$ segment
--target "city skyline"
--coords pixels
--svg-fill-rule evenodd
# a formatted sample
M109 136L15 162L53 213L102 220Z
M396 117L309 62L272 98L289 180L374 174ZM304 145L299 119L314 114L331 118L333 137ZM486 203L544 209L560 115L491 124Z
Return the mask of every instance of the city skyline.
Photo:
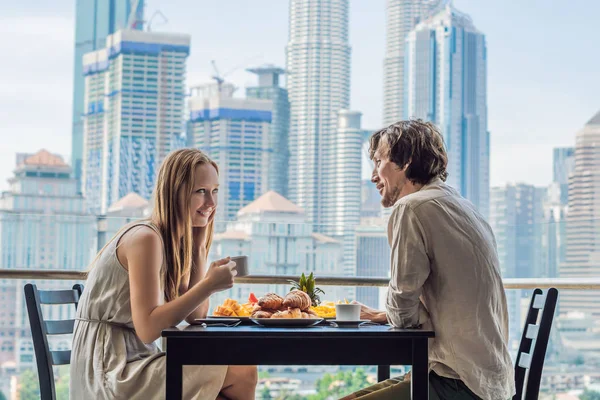
M489 129L491 133L491 186L512 182L524 182L540 185L550 183L552 176L552 147L573 146L575 140L574 133L598 107L593 96L600 88L600 82L592 74L596 54L582 51L590 47L593 39L585 34L586 20L595 14L592 9L600 5L559 5L550 9L541 5L534 14L535 4L509 3L492 7L469 0L455 0L455 6L470 15L487 37L490 51L489 72ZM15 3L3 17L2 33L12 40L0 43L0 49L18 53L13 63L1 67L1 81L6 90L0 97L0 104L4 106L3 131L20 137L27 135L37 148L45 147L52 152L68 156L71 148L70 116L73 55L74 6L66 1L49 6L37 1L35 12ZM246 33L236 36L229 23L219 28L217 21L224 9L231 6L209 3L203 11L207 18L206 26L198 27L196 15L186 15L184 1L168 3L150 0L146 12L147 20L158 7L169 17L169 24L153 17L153 30L182 31L197 37L207 30L214 30L219 39L205 45L201 51L191 52L188 84L209 81L211 72L210 59L216 59L225 71L244 62L249 65L267 62L283 65L287 35L287 2L259 0L242 8L258 18L245 18L240 27ZM379 127L382 107L382 65L385 43L385 4L382 0L365 3L354 1L350 2L350 44L353 48L352 65L352 108L363 112L363 126L371 128ZM32 151L26 144L16 142L0 149L0 189L7 189L6 179L12 174L11 160L16 152ZM567 18L577 20L577 24L559 32L541 28ZM241 68L227 77L239 86L254 79ZM267 28L245 30L261 25L259 16L267 5L272 21ZM509 31L498 22L512 10L523 11L511 17L514 21ZM513 160L527 158L528 168L524 169ZM36 108L37 118L25 117L31 108ZM39 63L40 56L49 55L48 63ZM578 63L580 54L586 54L586 63ZM261 44L248 50L248 41ZM42 105L51 96L52 108ZM558 61L552 55L557 53L563 54ZM577 67L577 75L568 73ZM238 16L228 16L235 23ZM523 27L526 23L538 28ZM567 78L553 79L553 75ZM33 91L40 96L30 96Z

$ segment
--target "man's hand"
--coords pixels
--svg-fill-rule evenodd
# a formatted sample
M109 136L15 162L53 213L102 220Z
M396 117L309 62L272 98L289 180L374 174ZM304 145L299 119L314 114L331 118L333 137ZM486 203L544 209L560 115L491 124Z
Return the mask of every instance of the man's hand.
M364 320L369 320L373 322L380 323L387 323L387 317L386 312L374 309L367 306L356 301L353 301L352 304L361 304L361 313L360 318Z

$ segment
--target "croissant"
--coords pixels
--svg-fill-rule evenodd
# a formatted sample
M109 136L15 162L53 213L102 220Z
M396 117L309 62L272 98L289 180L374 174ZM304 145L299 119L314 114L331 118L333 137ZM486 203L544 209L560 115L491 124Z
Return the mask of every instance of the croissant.
M271 318L273 314L272 312L261 310L257 310L252 314L252 318Z
M313 310L309 308L309 309L306 310L306 313L310 315L309 316L317 317L318 319L318 314Z
M294 319L298 319L302 318L302 313L300 309L298 308L290 308L290 309L282 311L277 312L272 315L271 318L279 318Z
M268 309L275 310L279 309L282 305L284 299L280 296L274 293L269 293L264 296L260 298L259 297L258 304L259 306L264 309Z
M293 290L284 297L283 302L283 306L291 308L298 308L301 310L308 310L312 303L310 297L305 292L298 290Z

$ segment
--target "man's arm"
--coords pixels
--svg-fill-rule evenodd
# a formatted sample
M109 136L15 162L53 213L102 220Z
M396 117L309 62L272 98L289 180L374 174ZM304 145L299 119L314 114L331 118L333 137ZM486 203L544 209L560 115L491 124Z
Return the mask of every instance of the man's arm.
M429 317L426 309L420 300L423 286L430 273L430 261L426 251L426 239L422 225L415 214L408 206L400 205L392 216L391 263L391 277L386 301L387 319L392 326L403 328L410 328L417 327L427 321Z

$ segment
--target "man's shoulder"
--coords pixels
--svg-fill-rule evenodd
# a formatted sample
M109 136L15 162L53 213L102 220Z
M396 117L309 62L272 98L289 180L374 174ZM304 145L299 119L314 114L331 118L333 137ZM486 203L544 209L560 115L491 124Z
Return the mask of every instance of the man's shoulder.
M442 181L436 181L424 186L421 190L403 197L396 203L395 207L409 209L415 213L419 213L419 209L432 207L440 204L440 201L458 201L460 198L460 194L454 189Z

